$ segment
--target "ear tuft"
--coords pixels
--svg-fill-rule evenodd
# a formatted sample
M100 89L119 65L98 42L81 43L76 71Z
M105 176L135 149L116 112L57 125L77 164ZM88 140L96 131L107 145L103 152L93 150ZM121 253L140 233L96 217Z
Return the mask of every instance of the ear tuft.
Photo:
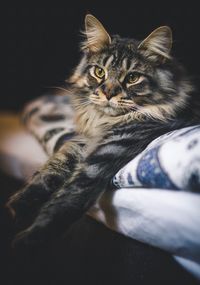
M93 15L89 14L87 14L85 18L85 31L84 33L86 37L86 39L82 44L82 48L83 50L87 49L93 52L97 52L103 48L111 43L111 39L109 35L103 26Z
M144 40L139 44L138 49L142 51L145 56L154 61L165 61L165 60L170 58L170 53L172 45L172 33L171 29L167 26L161 26L155 30Z

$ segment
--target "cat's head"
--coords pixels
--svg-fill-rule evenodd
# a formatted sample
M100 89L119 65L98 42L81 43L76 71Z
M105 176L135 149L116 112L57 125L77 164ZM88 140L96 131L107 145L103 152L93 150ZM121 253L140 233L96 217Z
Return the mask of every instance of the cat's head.
M176 64L170 53L172 45L172 33L170 28L166 26L159 27L148 36L144 40L140 41L133 39L122 38L118 36L110 36L100 22L93 16L89 14L85 19L85 39L82 44L83 58L70 79L70 81L76 90L77 87L77 94L80 104L86 105L91 104L97 109L111 116L117 116L129 113L136 114L141 114L158 119L164 119L175 115L176 111L184 107L186 103L188 95L192 90L190 83L185 77L182 68Z

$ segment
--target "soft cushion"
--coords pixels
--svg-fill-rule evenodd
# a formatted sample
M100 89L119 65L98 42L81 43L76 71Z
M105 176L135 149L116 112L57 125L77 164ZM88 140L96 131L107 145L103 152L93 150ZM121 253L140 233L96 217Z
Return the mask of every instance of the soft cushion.
M188 127L168 133L151 142L145 150L118 172L114 178L113 182L118 188L127 187L144 187L170 189L175 190L196 191L200 192L200 126Z

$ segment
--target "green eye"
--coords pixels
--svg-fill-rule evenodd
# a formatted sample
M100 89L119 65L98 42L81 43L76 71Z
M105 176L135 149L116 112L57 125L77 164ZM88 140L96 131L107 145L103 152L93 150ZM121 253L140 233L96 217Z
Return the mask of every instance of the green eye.
M133 84L137 82L140 78L140 74L136 73L130 73L129 75L128 73L127 79L128 80L126 80L128 84Z
M102 67L96 66L95 67L94 72L95 76L96 76L101 79L105 76L105 72L104 69L100 68Z

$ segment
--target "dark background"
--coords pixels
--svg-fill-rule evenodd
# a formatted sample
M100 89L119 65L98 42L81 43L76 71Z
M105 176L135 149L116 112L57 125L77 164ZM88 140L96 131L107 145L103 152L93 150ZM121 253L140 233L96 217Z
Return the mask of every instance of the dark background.
M5 48L1 58L7 61L5 68L1 66L4 74L1 87L1 104L0 109L17 111L21 109L25 103L48 91L51 86L61 86L71 69L78 63L80 57L79 48L79 43L81 39L80 30L84 28L84 17L87 12L94 14L104 25L110 34L118 33L123 36L143 39L154 29L161 25L168 25L172 28L174 36L173 54L184 64L198 86L200 50L199 34L200 20L198 1L190 1L177 3L161 1L157 4L150 1L99 1L66 1L62 4L56 0L53 4L43 2L39 4L29 1L23 4L18 1L7 2L1 9L3 17L3 34L1 34L1 43ZM195 280L178 265L167 253L123 236L109 230L102 225L86 217L73 226L67 234L65 239L39 252L15 252L10 247L10 243L13 236L13 224L4 208L5 203L10 193L15 191L21 187L22 183L0 173L1 194L0 201L0 254L0 284L4 285L19 284L49 284L121 284L125 285L132 284L198 284Z
M39 4L29 1L22 4L18 1L8 2L5 12L3 8L5 38L6 48L5 52L6 62L6 79L3 83L5 90L1 99L2 108L19 110L23 105L27 101L34 98L47 91L48 87L61 85L71 70L77 63L80 57L79 50L79 43L81 39L80 30L83 29L84 17L87 12L94 14L104 25L110 34L115 34L142 39L150 33L155 28L161 25L168 25L172 28L174 36L173 54L185 65L191 75L193 75L198 85L200 50L199 34L200 22L199 8L197 7L198 1L161 1L156 4L152 1L98 1L66 1L62 4L56 0L53 4L42 2Z

